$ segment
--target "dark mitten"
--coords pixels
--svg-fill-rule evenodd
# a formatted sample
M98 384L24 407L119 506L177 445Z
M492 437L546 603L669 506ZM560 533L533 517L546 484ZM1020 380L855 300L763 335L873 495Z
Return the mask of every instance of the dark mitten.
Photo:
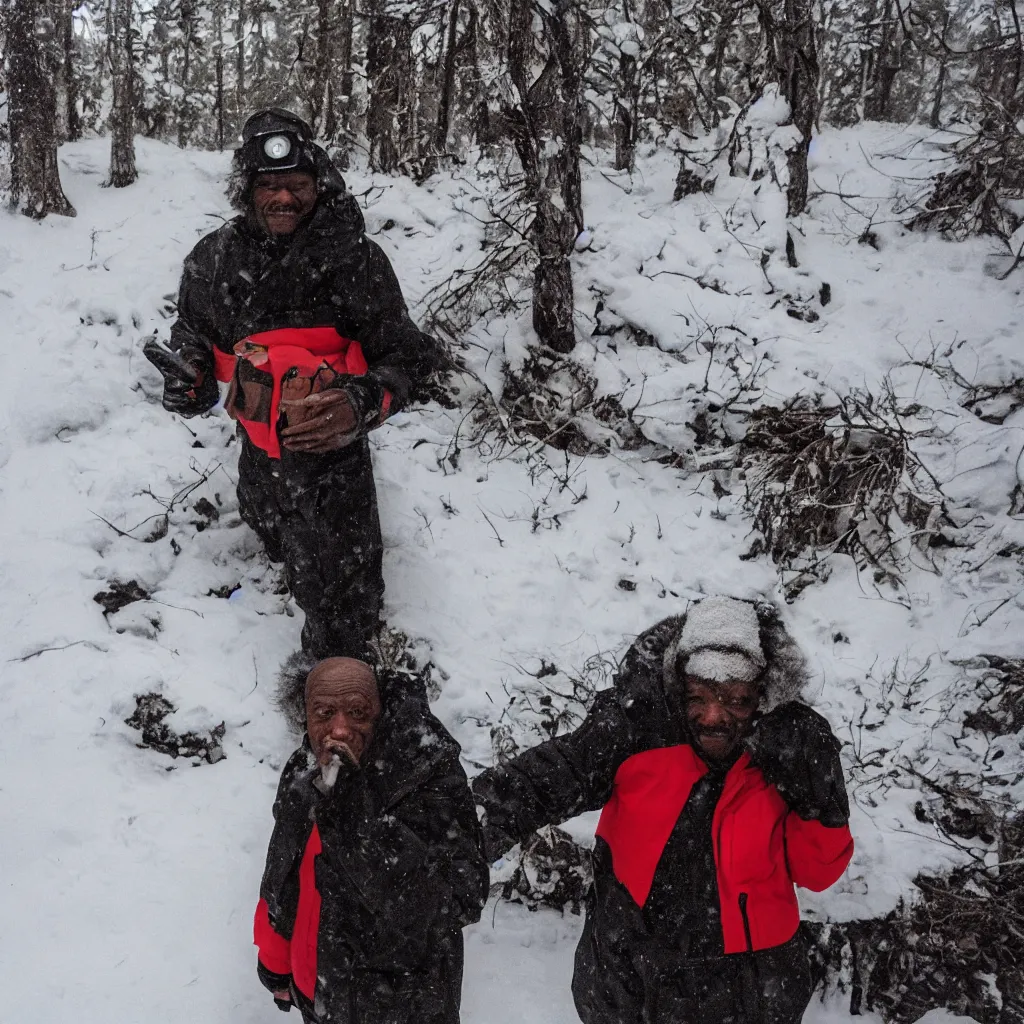
M832 732L827 720L807 706L797 702L787 702L759 719L746 743L752 761L770 784L774 785L791 809L804 820L816 820L828 827L839 827L848 823L849 806L839 754L841 745Z
M162 404L166 410L188 418L206 412L216 404L219 394L215 377L203 378L200 373L198 381L191 383L175 378L165 378Z
M150 338L143 346L143 354L160 372L164 379L163 407L169 411L188 417L207 411L218 401L219 393L215 377L205 374L186 359L184 355L161 344L154 338Z
M290 990L291 980L291 974L279 974L268 969L263 963L257 960L257 971L260 982L266 989L272 993Z
M281 1011L286 1012L290 1012L293 1003L289 1000L281 1000L275 998L274 1002L277 1008Z

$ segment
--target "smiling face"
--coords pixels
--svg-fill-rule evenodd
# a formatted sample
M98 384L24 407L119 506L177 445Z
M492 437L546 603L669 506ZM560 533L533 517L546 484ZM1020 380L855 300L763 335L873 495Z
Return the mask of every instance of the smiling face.
M714 682L686 675L684 692L685 714L691 736L700 753L711 762L725 761L735 753L743 739L750 733L761 696L756 682Z
M257 175L252 188L252 200L256 218L263 229L272 237L291 235L311 213L317 201L317 187L315 178L307 172L290 172L286 173L265 173Z
M328 765L336 753L358 765L370 743L381 709L378 687L372 669L363 662L348 658L330 658L318 663L307 677L306 690L307 731L313 752L319 765Z

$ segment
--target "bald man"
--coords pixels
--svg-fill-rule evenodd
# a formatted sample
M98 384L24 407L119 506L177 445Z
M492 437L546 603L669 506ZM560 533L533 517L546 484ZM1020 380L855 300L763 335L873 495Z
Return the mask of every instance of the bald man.
M274 822L254 925L259 977L282 1011L297 1007L307 1024L458 1024L463 958L462 927L478 919L488 888L488 870L481 851L481 833L457 743L431 713L420 688L403 677L377 679L371 666L351 658L330 658L316 664L305 679L306 737L284 768L274 807Z

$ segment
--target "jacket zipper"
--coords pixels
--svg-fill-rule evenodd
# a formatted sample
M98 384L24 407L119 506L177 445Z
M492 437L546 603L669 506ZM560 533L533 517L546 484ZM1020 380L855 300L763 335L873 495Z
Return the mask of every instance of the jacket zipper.
M748 899L748 895L745 891L739 894L739 907L742 918L746 943L747 945L747 952L752 953L754 952L752 937L747 907Z
M743 892L739 894L739 906L742 917L747 948L747 957L750 969L750 980L754 990L750 993L751 1015L750 1019L760 1021L765 1019L763 1012L763 992L758 961L754 950L747 906L748 900L748 893Z

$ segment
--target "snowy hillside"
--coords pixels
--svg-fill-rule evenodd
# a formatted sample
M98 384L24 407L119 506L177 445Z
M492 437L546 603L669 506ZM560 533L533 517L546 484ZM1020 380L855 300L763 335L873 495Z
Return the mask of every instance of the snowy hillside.
M809 918L841 921L883 915L915 893L914 876L997 853L984 836L952 842L928 809L950 775L978 780L980 800L1019 807L1024 799L1024 759L1018 737L964 727L965 714L978 708L984 656L1021 657L1023 395L996 387L1023 376L1020 276L986 239L954 244L902 230L900 207L942 164L924 130L869 125L820 137L812 151L812 199L787 259L783 196L749 178L720 177L714 192L671 202L676 163L670 153L647 155L631 179L594 159L583 185L588 228L574 265L579 316L575 383L589 394L574 450L546 446L509 423L503 371L528 373L528 315L479 321L468 333L456 408L427 407L398 415L373 437L385 545L386 617L434 663L435 711L460 741L470 773L492 763L492 727L504 743L536 743L542 717L524 709L547 688L600 684L635 634L705 593L781 595L779 571L764 553L756 556L739 443L749 409L818 394L827 406L870 391L869 413L907 434L913 456L905 472L932 518L898 538L879 566L835 554L786 609L813 666L813 699L846 742L858 851L848 874L830 893L803 900ZM274 569L237 513L234 425L221 410L187 423L159 407L159 379L138 348L154 330L166 337L181 261L197 239L230 215L221 187L228 158L138 140L141 179L128 190L102 189L108 143L91 140L62 148L62 182L79 215L36 222L0 212L0 319L8 336L0 385L1 848L3 1024L276 1021L277 1012L256 980L250 930L278 772L294 743L271 703L276 666L298 645L300 621ZM470 1024L572 1024L569 978L580 919L493 902L469 937L463 1020ZM369 231L393 260L415 316L428 292L480 255L486 181L463 172L424 185L352 171L347 182L364 204ZM177 709L166 721L178 733L223 734L215 763L139 747L140 732L125 723L146 693L159 693ZM843 1000L810 1009L808 1021L846 1020ZM610 454L583 454L586 438L612 441ZM582 840L595 823L581 818L570 830Z

